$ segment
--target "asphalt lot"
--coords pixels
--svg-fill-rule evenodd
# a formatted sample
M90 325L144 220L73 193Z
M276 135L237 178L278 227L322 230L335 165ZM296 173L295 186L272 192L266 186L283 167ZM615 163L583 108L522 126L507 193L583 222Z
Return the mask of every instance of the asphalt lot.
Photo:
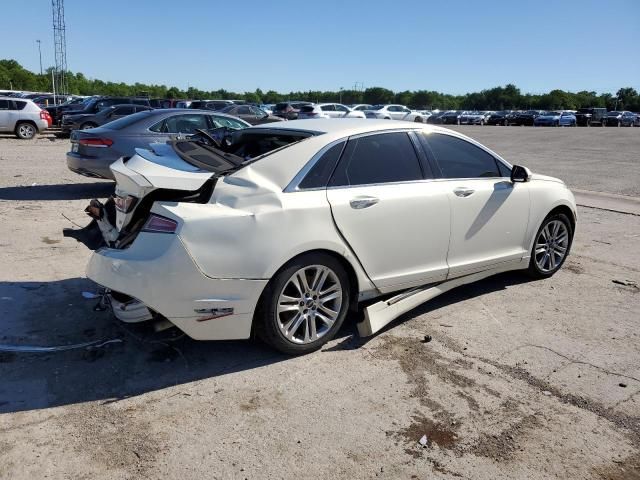
M122 341L99 348L35 354L0 352L0 479L248 478L629 479L640 479L640 289L630 283L640 284L640 216L582 207L572 253L563 269L549 280L532 282L518 274L505 274L452 291L420 307L366 342L358 338L352 318L337 338L316 354L295 358L285 357L256 342L197 342L184 338L168 344L163 336L117 324L108 312L93 312L94 300L83 299L82 292L95 290L83 273L90 251L60 234L63 227L88 223L82 211L90 198L108 196L113 185L77 176L66 169L64 157L69 141L46 136L29 143L0 135L0 345L64 345L99 339ZM579 189L640 196L640 129L473 127L454 127L491 147L513 163L528 165L533 171L558 176ZM424 434L428 439L426 448L417 443Z

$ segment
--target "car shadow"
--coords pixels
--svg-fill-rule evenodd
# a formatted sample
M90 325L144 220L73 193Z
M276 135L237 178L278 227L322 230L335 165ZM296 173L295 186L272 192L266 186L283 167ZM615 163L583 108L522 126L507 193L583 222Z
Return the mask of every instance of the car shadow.
M93 308L97 301L83 298L82 292L96 292L96 285L86 278L71 278L53 282L0 282L0 317L8 320L0 325L0 414L68 405L92 401L109 403L174 386L184 385L201 380L258 368L291 359L257 340L231 341L196 341L184 336L176 336L167 331L156 333L147 325L127 325L116 320L109 311L96 312ZM100 347L86 347L48 353L34 353L1 351L8 346L49 346L72 345L93 341L111 341ZM350 333L348 329L338 335L338 339Z
M391 330L401 324L418 316L437 311L438 309L497 291L504 290L511 286L537 281L518 271L503 273L469 284L458 287L422 304L397 318L374 335L364 338L358 336L356 321L351 322L351 327L347 326L348 330L343 332L343 337L341 341L331 347L325 349L322 351L333 351L358 349L377 337ZM425 324L425 332L430 327Z
M60 184L4 187L0 187L0 200L41 201L74 200L97 198L106 198L114 193L114 183L109 181L97 181L90 183L80 183Z

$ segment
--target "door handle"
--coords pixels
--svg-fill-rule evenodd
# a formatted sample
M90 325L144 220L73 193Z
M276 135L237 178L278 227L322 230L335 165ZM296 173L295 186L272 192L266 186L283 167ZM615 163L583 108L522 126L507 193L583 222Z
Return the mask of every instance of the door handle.
M356 209L362 209L367 208L376 204L379 202L379 199L375 197L357 197L350 200L350 204L351 208Z
M473 194L475 191L474 189L464 188L460 187L455 189L454 190L454 194L460 197L467 197Z

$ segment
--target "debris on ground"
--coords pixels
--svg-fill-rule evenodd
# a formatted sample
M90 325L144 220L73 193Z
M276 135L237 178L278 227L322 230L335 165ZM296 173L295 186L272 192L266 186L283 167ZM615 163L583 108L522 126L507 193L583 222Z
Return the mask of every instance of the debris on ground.
M35 353L45 353L87 348L98 348L111 343L122 343L123 339L113 339L109 340L97 340L78 344L55 346L38 346L20 345L0 344L0 352L12 352Z
M426 435L424 435L420 438L419 443L419 444L426 448L428 441L428 439Z
M432 341L432 336L430 335L425 335L422 341L422 343L428 343Z
M623 279L624 280L616 279L612 279L612 282L616 284L638 288L638 284L637 282L633 280Z
M82 296L86 299L95 299L100 297L101 296L92 292L83 291L82 294Z
M546 390L541 393L544 393L542 394L546 396L550 396L553 394L549 391Z
M618 384L620 385L619 386L623 388L626 388L627 386L627 384L622 382Z

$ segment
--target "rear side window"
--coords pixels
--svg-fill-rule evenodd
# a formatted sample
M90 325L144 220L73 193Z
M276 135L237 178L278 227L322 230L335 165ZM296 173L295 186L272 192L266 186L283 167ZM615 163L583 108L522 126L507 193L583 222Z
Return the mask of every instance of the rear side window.
M114 110L113 115L130 115L130 114L134 113L134 107L132 106L122 106L124 107L119 107Z
M0 110L7 110L10 108L9 101L7 100L0 100Z
M442 173L442 178L468 178L499 177L503 176L499 170L496 159L491 155L478 147L466 141L456 137L443 134L433 133L423 135L434 156L437 163Z
M144 112L140 112L117 119L106 124L102 127L107 129L116 130L120 130L130 126L136 123L144 118L149 115L150 111L146 111Z
M20 101L13 101L14 106L13 109L16 110L22 110L26 107L27 103L28 102Z
M420 180L423 176L418 158L411 141L405 132L375 134L350 140L330 184L332 186L361 185Z
M339 160L346 142L342 141L331 147L319 158L298 186L299 189L321 188L327 186L329 179Z

